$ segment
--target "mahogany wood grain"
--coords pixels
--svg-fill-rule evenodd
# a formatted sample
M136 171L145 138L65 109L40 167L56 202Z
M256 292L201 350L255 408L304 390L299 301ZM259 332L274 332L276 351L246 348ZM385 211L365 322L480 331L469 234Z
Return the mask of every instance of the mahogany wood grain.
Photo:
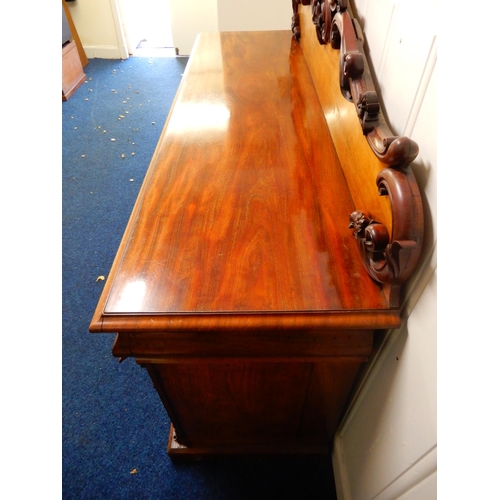
M260 331L250 330L236 335L232 332L211 331L201 332L155 332L119 333L113 348L113 355L121 357L132 356L145 359L161 357L166 360L178 361L208 358L257 358L272 359L293 357L299 359L316 359L332 357L357 357L364 360L372 351L372 330L317 330L311 329L300 331Z
M387 312L387 302L379 287L366 275L347 219L354 206L335 148L324 124L325 120L300 46L288 32L202 34L190 62L150 167L92 326L91 330L116 331L133 315L144 329L156 329L155 320L162 321L162 329L178 328L179 316L204 314L213 328L219 320L223 326L230 316L244 314L250 328L254 314L289 315L273 322L294 323L293 315L321 314L321 321L328 323L334 315L360 311ZM395 315L386 318L392 326Z
M348 221L360 198L369 201L373 190L382 216L391 218L384 200L378 198L374 174L372 185L352 194L352 177L370 178L372 170L380 171L380 165L356 150L366 145L365 137L350 133L351 117L342 110L343 125L333 123L339 104L324 104L328 79L317 93L314 80L322 76L321 69L309 70L303 48L289 32L204 33L198 38L90 326L92 332L118 332L112 354L123 359L133 357L147 369L179 437L169 439L170 456L205 456L218 453L279 452L327 452L349 391L360 366L371 354L374 330L400 326L399 310L390 307L382 289L366 272ZM348 138L335 136L331 128L340 127ZM361 129L355 113L352 128ZM348 161L347 174L340 162Z
M362 132L356 111L355 106L344 97L339 85L339 65L340 51L332 49L331 45L319 45L317 39L314 25L311 21L312 14L310 5L299 5L298 10L300 22L301 38L300 43L303 51L332 137L355 205L357 210L366 210L370 212L373 218L386 226L390 235L392 228L392 213L390 201L385 197L379 197L375 180L379 172L386 167L374 154Z
M170 430L167 451L170 458L175 462L199 460L223 456L271 455L327 455L330 450L328 443L322 442L289 442L277 444L271 440L268 442L250 443L246 443L242 445L228 444L221 445L217 444L213 446L207 447L192 445L187 447L178 442L175 427L171 425Z
M299 441L303 443L331 443L335 432L338 427L344 406L358 373L360 364L347 360L338 359L334 362L316 362L312 367L310 384L302 418Z
M291 444L295 445L295 451L306 450L311 446L317 451L327 452L342 410L359 368L359 361L342 360L333 362L298 362L292 358L285 362L258 362L246 360L220 360L216 362L191 364L181 363L150 363L145 364L165 406L168 410L175 428L177 442L185 446L210 450L233 449L262 452L266 446L272 445L274 452L288 451Z
M195 443L199 446L263 443L271 440L276 443L295 441L300 431L301 414L297 409L302 408L307 395L312 366L310 363L255 363L244 361L223 363L185 364L155 364L154 368L168 390L168 398L174 414L178 416L179 424L176 428L181 443L187 445Z
M135 315L131 314L100 315L99 308L90 326L90 332L99 332L174 331L190 332L195 331L211 331L215 329L220 331L239 332L250 330L299 330L315 328L326 329L394 328L400 326L401 321L398 310L391 309L383 310L297 312L281 313L266 312L262 314L239 313L209 314L184 313L174 314Z

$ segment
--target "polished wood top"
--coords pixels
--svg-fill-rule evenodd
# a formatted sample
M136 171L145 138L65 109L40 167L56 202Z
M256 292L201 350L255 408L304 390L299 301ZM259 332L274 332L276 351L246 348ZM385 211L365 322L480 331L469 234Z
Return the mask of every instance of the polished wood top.
M380 328L398 325L397 311L390 311L381 289L366 274L349 223L349 215L355 208L315 90L301 48L289 31L269 32L211 33L200 34L147 174L91 326L91 331L114 331L160 329L311 327L357 327Z
M312 20L312 11L311 6L301 6L299 11L302 35L300 43L324 113L338 155L342 165L351 166L353 168L344 168L344 173L357 209L364 209L370 211L374 219L385 224L390 233L392 229L392 217L390 200L386 197L379 196L378 191L374 186L376 177L382 169L386 167L374 154L362 132L354 104L343 97L339 84L339 63L340 51L332 49L331 44L319 45ZM374 179L370 182L360 182L360 176L364 179ZM358 166L362 166L362 175Z

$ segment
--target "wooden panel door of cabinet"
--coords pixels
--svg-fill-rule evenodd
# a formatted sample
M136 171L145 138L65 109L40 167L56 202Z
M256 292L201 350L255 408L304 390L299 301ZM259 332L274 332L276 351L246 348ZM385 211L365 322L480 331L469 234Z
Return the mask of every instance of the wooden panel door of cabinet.
M157 362L144 364L148 371L173 423L175 434L174 444L170 439L169 454L174 457L184 454L205 456L209 455L255 453L327 453L345 400L359 368L359 361L322 362L247 360L208 360L196 363L163 363Z
M311 368L310 364L300 363L290 363L238 361L225 361L217 363L157 364L153 368L158 374L164 387L168 387L168 396L173 413L181 424L175 429L186 445L195 443L201 446L228 446L287 442L297 437L299 431L301 413L306 397L310 376ZM207 418L200 418L203 414Z

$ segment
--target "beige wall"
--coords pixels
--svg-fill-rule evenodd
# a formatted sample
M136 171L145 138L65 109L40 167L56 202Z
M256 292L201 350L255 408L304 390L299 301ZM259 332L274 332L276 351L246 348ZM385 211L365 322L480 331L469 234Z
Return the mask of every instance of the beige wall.
M193 47L197 34L203 31L218 31L217 10L217 0L196 0L187 2L184 0L170 0L172 23L172 34L174 46L178 48L180 55L189 55Z
M247 31L270 30L290 30L292 11L291 0L274 0L270 2L266 0L241 0L237 2L233 0L198 0L193 3L182 0L170 0L172 19L172 33L175 46L179 48L179 55L190 55L197 33L204 31Z
M287 30L291 29L292 6L292 0L256 0L250 1L218 0L218 25L220 31L248 31L271 30Z
M75 0L77 1L67 3L69 10L86 54L88 58L107 58L111 59L128 57L123 30L121 26L120 17L116 0Z
M188 3L184 0L168 0L170 4L170 13L172 21L172 34L174 46L178 48L180 55L189 55L198 33L205 31L220 31L290 29L292 12L291 0L275 0L271 2L264 0L241 0L237 2L230 0L192 0ZM125 1L122 6L119 0L77 0L67 4L88 58L126 58L130 52L122 25L121 9L130 9Z

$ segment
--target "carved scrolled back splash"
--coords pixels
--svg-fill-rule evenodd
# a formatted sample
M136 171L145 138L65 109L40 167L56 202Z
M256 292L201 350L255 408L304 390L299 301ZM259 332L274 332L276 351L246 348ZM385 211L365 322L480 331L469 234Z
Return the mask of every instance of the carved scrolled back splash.
M357 210L351 214L349 220L366 270L373 279L381 284L391 307L400 308L401 286L410 276L416 267L421 251L423 235L423 212L420 192L410 165L419 153L418 145L409 138L394 135L388 125L381 107L364 49L364 38L359 22L350 15L351 10L347 0L292 0L293 11L292 32L299 43L301 35L299 5L309 5L318 43L340 51L339 64L339 84L342 95L354 105L362 132L374 154L386 167L381 170L374 182L380 196L389 196L392 209L392 235L384 224L373 219L367 210Z
M418 145L409 138L395 136L389 128L383 115L378 97L363 47L364 41L362 30L357 20L351 17L347 0L292 0L293 15L292 20L292 31L296 39L300 42L300 20L298 10L300 5L311 5L312 21L315 27L318 41L321 45L330 45L333 49L340 50L339 85L344 97L355 105L361 128L373 151L381 162L393 168L402 168L410 164L418 154Z

